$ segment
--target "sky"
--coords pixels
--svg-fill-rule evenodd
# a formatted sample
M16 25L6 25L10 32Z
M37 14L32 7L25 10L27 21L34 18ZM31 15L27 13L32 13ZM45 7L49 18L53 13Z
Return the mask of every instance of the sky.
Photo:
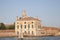
M60 28L60 0L0 0L0 24L2 22L6 24L13 24L16 18L16 16L21 17L22 15L22 11L25 10L28 17L29 16L35 17L38 16L38 17L41 21L42 26L49 26L56 27Z

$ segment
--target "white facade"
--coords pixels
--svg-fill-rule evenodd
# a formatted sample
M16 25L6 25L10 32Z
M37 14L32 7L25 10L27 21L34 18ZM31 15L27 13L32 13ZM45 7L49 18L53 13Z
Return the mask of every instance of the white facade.
M24 10L22 17L20 18L16 17L15 26L15 30L16 34L20 37L23 37L20 35L31 36L36 36L37 35L36 31L37 33L37 28L40 29L41 25L40 21L41 22L40 20L37 19L39 18L27 17L25 12ZM25 14L24 15L24 13L25 13Z

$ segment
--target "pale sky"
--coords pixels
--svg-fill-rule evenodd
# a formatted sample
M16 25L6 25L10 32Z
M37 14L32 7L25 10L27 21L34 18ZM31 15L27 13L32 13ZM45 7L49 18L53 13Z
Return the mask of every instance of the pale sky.
M14 23L16 16L21 17L23 9L24 10L26 10L26 12L27 16L31 16L34 17L39 16L37 17L41 20L42 26L48 26L59 27L60 29L60 0L0 0L0 24L2 22L6 24L10 24Z

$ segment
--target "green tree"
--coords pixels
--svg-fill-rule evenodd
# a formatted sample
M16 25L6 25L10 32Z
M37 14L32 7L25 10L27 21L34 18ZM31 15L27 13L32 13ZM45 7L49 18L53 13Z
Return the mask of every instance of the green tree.
M5 30L6 28L4 23L0 23L0 30Z
M14 24L10 25L8 29L15 29L15 22Z

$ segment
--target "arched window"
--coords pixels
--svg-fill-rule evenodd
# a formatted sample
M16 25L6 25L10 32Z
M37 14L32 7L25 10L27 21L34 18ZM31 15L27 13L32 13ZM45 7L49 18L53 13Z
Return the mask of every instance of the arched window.
M26 24L26 22L23 23Z
M34 23L33 21L32 24Z

